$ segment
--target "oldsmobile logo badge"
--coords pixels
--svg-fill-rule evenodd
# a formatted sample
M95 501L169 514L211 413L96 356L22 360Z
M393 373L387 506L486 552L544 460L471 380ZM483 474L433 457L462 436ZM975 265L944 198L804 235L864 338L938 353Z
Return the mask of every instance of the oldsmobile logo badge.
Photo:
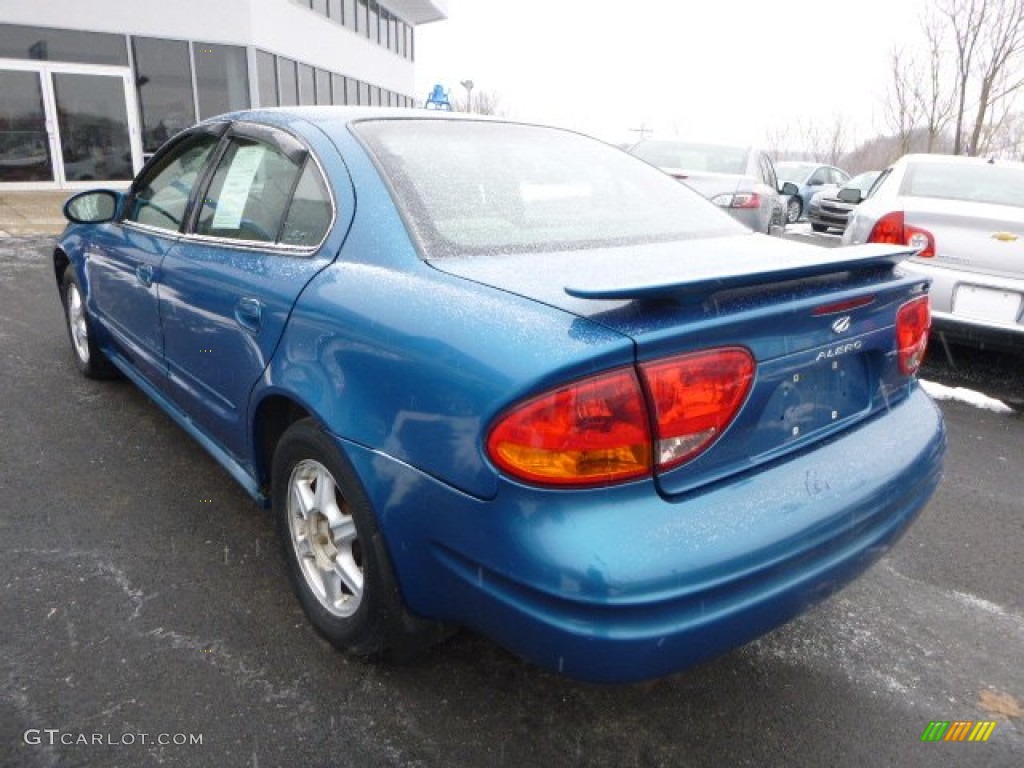
M1013 242L1018 240L1018 235L1011 232L1001 231L992 233L991 238L1003 242Z
M849 330L851 324L851 320L850 316L843 316L838 318L832 323L831 327L834 333L841 334Z

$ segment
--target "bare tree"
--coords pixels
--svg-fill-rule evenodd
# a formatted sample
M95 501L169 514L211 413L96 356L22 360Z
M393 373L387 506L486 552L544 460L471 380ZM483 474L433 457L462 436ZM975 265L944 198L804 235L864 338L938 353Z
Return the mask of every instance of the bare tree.
M935 150L952 118L953 109L957 96L956 91L945 86L946 80L944 62L945 26L942 19L933 11L925 13L921 20L922 27L926 42L926 62L923 75L919 85L915 90L918 104L918 110L922 117L927 136L926 151L930 153Z
M471 110L474 114L489 115L503 115L504 113L501 103L501 98L497 91L480 89L473 91ZM467 111L467 100L463 98L455 99L454 106L457 111Z
M1002 2L989 2L988 15L981 39L977 59L978 94L977 107L971 138L970 150L976 155L984 148L979 144L983 132L994 108L999 101L1011 95L1024 84L1016 69L1024 55L1024 0L1002 0ZM1006 80L1011 72L1017 77L1011 83Z
M910 152L911 139L920 119L921 101L918 88L919 74L916 61L903 50L894 48L890 54L892 80L889 87L885 117L888 129L899 142L901 154Z
M960 154L963 147L963 124L967 106L967 95L975 57L990 2L999 2L1003 0L940 0L936 6L938 13L946 19L951 27L955 49L955 63L957 75L957 99L954 140L954 154Z

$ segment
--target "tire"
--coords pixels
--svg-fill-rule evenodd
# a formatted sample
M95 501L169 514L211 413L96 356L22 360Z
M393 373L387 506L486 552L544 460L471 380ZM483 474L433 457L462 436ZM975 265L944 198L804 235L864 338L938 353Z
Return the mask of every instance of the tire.
M826 225L818 223L812 223L811 227L813 231L818 233L822 233L826 232L828 228Z
M803 210L802 202L799 197L791 197L787 203L786 216L787 223L792 224L797 222L802 214Z
M65 271L61 284L61 298L73 357L79 371L87 378L100 379L115 378L119 372L109 361L96 344L93 324L88 312L83 293L73 268L69 266Z
M274 452L272 470L272 505L292 587L313 627L326 639L340 649L361 657L409 660L446 633L440 625L413 617L404 605L373 508L353 468L312 418L295 422L285 431Z

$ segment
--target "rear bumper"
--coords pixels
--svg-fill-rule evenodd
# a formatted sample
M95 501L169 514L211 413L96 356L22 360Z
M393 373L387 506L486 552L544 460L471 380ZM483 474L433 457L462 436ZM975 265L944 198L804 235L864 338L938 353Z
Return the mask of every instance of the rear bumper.
M900 269L909 274L929 278L932 282L930 290L933 320L933 334L968 342L981 346L991 346L1017 351L1024 350L1024 278L990 275L958 268L944 264L932 264L915 260L902 263ZM966 288L985 289L1011 296L1018 296L1016 314L1012 317L997 311L993 305L993 314L988 317L963 312L957 301L957 291Z
M940 477L945 434L940 413L916 384L909 396L886 413L805 452L669 502L657 495L652 482L590 492L545 492L504 483L493 501L473 499L382 455L341 442L366 483L379 514L404 597L414 613L473 628L529 660L572 677L598 681L629 681L661 676L734 648L781 624L850 581L887 550L931 497Z

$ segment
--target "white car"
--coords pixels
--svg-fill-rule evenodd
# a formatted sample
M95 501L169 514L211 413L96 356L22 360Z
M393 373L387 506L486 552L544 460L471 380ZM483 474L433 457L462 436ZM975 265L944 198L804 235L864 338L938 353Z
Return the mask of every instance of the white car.
M981 345L1024 350L1024 163L990 159L918 154L905 156L885 171L874 187L871 197L855 208L843 237L844 245L871 242L903 244L918 248L918 255L903 264L905 272L930 278L934 329L942 334ZM859 189L843 189L839 196L847 202L859 204Z

